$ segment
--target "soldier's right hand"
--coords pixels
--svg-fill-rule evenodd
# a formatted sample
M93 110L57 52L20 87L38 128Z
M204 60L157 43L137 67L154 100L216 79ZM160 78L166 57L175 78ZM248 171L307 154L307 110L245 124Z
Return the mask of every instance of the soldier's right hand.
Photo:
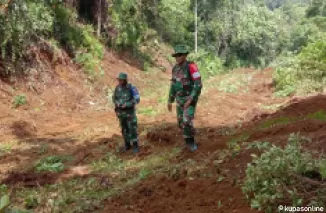
M168 103L168 111L171 112L172 110L172 104L170 103Z

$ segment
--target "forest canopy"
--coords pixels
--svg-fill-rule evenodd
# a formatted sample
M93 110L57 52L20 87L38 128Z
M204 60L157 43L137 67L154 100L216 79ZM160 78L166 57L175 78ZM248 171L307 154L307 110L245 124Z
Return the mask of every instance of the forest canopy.
M84 66L84 70L91 74L102 69L97 64L102 57L105 47L117 50L129 50L145 63L150 63L151 59L149 54L140 50L143 45L153 45L157 42L171 46L182 43L192 50L198 45L198 52L191 56L199 61L204 72L214 75L233 68L254 66L262 68L272 65L278 67L275 77L277 88L287 94L296 90L295 85L302 77L302 73L309 72L309 80L318 81L319 85L323 85L323 72L315 75L315 69L322 70L323 67L310 67L303 64L306 58L308 64L317 58L324 60L324 55L308 58L307 50L312 54L324 54L316 52L315 46L322 46L324 42L326 26L326 3L322 0L244 0L240 1L230 0L182 0L178 1L166 0L95 0L86 2L78 0L47 0L43 1L33 0L22 1L18 0L1 0L0 19L0 38L2 63L1 64L1 73L11 74L31 64L33 48L46 44L52 52L61 47L77 62ZM317 90L321 87L311 89L309 85L308 91ZM194 41L197 34L197 42Z

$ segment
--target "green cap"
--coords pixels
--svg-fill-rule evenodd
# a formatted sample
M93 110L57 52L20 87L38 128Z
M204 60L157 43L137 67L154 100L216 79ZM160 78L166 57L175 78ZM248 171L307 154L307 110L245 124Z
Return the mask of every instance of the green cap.
M121 74L120 72L117 78L117 79L122 80L127 80L127 74L123 72L121 72Z
M176 55L181 54L188 54L189 52L185 46L183 45L176 45L174 49L174 54L173 52L172 57L176 57Z

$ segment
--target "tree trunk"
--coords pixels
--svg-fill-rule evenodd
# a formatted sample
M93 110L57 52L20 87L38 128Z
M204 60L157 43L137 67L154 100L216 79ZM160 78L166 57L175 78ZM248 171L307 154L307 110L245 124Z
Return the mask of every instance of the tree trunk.
M98 4L98 9L97 20L98 18L97 23L98 21L97 26L98 24L97 29L97 37L100 37L101 31L101 26L102 10L102 0L97 0L99 1Z
M197 23L198 25L197 20L198 16L197 18L198 3L197 0L195 0L195 15L194 13L195 19L195 53L197 53L198 49L197 45L199 44L197 44L198 42L197 34L198 35Z

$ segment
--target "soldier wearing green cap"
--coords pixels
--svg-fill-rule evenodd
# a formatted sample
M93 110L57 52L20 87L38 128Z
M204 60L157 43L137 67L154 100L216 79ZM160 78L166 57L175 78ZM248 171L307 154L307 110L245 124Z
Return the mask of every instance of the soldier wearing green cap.
M132 92L132 85L128 83L128 79L127 74L122 72L119 75L117 79L119 83L116 87L113 95L112 100L115 106L115 111L120 122L121 130L122 128L122 134L124 139L124 143L123 151L128 151L131 147L131 143L133 146L133 152L138 154L139 150L138 142L137 123L137 119L135 109L136 102L134 99Z
M201 76L198 69L197 65L193 62L189 62L187 59L188 51L184 45L178 45L174 48L174 52L172 55L176 60L176 64L172 71L172 76L170 89L169 93L168 108L169 111L172 111L172 104L176 99L177 109L177 117L179 128L183 129L183 133L186 144L190 149L192 151L197 150L197 145L194 138L195 136L195 129L193 125L193 121L195 113L196 106L201 92L202 87Z

